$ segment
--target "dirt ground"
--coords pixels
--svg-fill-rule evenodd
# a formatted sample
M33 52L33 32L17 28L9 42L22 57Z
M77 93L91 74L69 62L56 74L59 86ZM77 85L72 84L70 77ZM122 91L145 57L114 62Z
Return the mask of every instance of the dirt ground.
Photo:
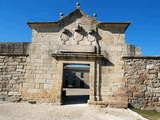
M0 120L146 120L144 118L128 109L123 109L109 108L98 108L93 106L89 106L86 104L74 104L58 106L59 105L45 104L39 104L19 103L1 103L0 106Z

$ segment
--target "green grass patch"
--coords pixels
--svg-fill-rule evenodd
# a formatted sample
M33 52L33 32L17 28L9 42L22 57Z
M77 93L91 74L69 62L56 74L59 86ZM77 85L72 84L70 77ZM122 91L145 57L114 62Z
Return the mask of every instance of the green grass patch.
M150 120L160 120L160 112L153 111L149 110L143 110L132 108L131 110L137 113Z

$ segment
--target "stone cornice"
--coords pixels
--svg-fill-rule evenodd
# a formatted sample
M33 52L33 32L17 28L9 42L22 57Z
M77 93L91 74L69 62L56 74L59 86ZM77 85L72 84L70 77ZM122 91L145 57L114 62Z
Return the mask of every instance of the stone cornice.
M30 26L29 27L33 29L34 28L39 28L48 26L53 27L59 27L59 22L28 22L26 23Z
M100 22L98 25L99 28L105 28L112 27L110 28L115 27L120 28L124 28L125 32L126 30L129 26L131 23L132 22Z
M160 59L160 56L124 56L121 58L126 59Z
M29 56L29 54L23 53L0 53L0 56Z
M54 57L56 59L71 59L72 58L77 59L81 58L88 59L99 59L103 58L103 55L93 54L74 54L70 53L66 54L54 54L53 52L52 57Z

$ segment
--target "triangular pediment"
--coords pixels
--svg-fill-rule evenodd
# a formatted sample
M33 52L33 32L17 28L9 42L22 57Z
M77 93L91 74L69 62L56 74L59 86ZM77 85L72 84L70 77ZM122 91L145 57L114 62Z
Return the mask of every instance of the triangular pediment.
M84 17L90 21L91 21L95 24L98 24L98 21L95 19L91 17L81 10L79 9L77 9L75 10L67 15L67 16L64 17L57 22L62 23L66 21L70 21L74 22L76 19L77 18L78 19L82 17Z

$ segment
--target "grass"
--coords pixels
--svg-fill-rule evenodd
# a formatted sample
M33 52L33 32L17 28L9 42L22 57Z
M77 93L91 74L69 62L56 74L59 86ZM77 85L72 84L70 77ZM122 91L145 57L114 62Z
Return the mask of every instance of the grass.
M150 120L160 120L160 112L153 111L149 110L143 110L132 108L131 110L137 113Z

